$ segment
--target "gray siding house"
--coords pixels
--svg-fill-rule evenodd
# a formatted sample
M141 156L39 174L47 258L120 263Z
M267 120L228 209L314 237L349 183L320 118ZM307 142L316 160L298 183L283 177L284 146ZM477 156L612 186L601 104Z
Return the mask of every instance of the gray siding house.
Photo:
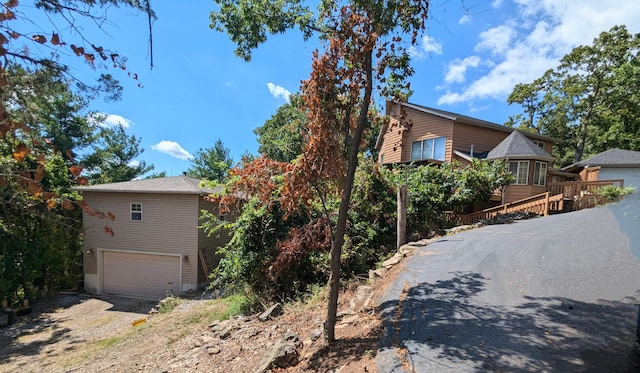
M217 206L202 197L219 190L204 189L200 187L200 180L184 176L178 176L78 187L74 189L81 193L89 208L83 212L84 239L84 282L86 291L97 294L113 294L149 298L163 298L169 290L176 294L195 289L207 283L205 268L211 269L219 259L214 256L217 247L225 245L229 238L224 232L220 237L208 237L204 231L198 228L200 215L203 208L217 214ZM114 218L99 218L94 211L98 211Z
M636 188L640 188L640 151L636 151L614 148L612 148L586 159L565 167L561 170L568 172L580 173L582 175L589 175L589 178L595 180L605 180L624 179L624 186L631 186ZM587 178L583 176L583 181Z

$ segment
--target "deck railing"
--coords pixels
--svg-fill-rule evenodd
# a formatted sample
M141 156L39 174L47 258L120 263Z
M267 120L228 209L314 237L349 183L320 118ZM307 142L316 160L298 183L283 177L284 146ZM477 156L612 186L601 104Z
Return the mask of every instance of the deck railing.
M575 199L589 195L597 194L598 190L604 186L610 185L618 187L624 187L624 179L616 179L614 180L590 181L574 181L554 183L548 183L547 190L553 195L563 194L565 198Z
M563 206L563 196L559 195L551 196L549 191L541 194L491 208L481 211L466 215L462 215L458 217L459 224L473 224L479 221L490 219L500 214L505 214L513 212L521 212L534 213L540 215L548 215L550 210L561 210Z
M575 181L556 183L549 183L547 188L548 192L537 195L470 214L466 215L457 215L451 214L446 218L459 224L473 224L483 220L488 220L500 214L505 214L513 212L521 212L534 213L540 215L547 215L553 211L564 211L568 199L571 203L567 208L574 210L579 210L593 207L600 204L605 203L604 199L598 196L599 189L605 186L610 185L618 187L624 187L624 180L620 179L613 180L591 181Z

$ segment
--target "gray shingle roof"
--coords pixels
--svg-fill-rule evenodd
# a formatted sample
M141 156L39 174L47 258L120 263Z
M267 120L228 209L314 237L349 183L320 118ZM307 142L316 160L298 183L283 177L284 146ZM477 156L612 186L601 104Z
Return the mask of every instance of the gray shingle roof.
M553 161L553 157L526 137L522 132L515 130L506 138L493 149L489 153L487 157L488 160L511 158L512 159L536 159Z
M183 175L179 176L137 180L104 184L100 184L88 186L79 186L72 189L82 192L104 192L137 193L155 193L178 194L207 194L220 192L223 188L217 187L212 189L206 188L201 188L199 179L193 178Z
M586 159L565 167L561 170L566 170L586 167L587 166L625 167L640 167L640 151L627 150L616 148L612 148Z

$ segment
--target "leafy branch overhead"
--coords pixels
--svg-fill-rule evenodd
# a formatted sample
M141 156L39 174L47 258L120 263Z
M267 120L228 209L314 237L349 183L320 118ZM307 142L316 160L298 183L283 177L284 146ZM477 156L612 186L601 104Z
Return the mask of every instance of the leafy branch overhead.
M67 108L65 115L79 117L79 113L86 105L86 101L103 94L106 99L120 99L122 88L112 75L107 73L100 74L94 84L77 79L70 68L74 58L79 58L94 69L123 71L133 80L138 80L137 74L127 69L126 58L102 46L93 43L84 36L87 20L99 29L108 21L102 8L106 6L126 6L145 13L150 17L155 17L147 2L128 0L103 0L98 3L92 0L63 1L59 0L39 0L34 3L21 6L17 0L10 0L0 5L0 94L2 101L0 108L0 135L13 146L11 153L13 162L5 163L1 177L15 179L28 194L52 207L56 201L61 203L66 199L55 190L48 190L42 183L46 162L60 152L67 166L70 179L84 185L87 181L76 157L77 150L94 141L93 134L86 133L88 126L79 119L74 119L66 129L71 133L77 132L64 140L63 132L51 133L50 119L44 118L42 114L50 110L58 110L55 105L64 101L58 94L67 94L76 106ZM40 31L44 25L34 26L37 11L42 11L52 24L53 32L47 34ZM78 148L74 149L69 139L79 140L83 138L84 143L76 143ZM37 28L35 32L28 27ZM64 115L61 111L55 115Z

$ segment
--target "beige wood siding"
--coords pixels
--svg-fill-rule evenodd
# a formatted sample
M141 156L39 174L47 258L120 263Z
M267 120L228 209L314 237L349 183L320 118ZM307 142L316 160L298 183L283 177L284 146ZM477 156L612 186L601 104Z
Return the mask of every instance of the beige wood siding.
M199 214L198 205L198 195L122 193L84 192L84 199L89 206L105 213L110 212L115 215L115 221L93 217L83 213L85 258L85 273L96 273L97 269L96 255L86 255L87 250L108 249L173 254L178 254L189 257L183 262L182 283L197 284L198 261L197 256ZM130 203L142 203L143 221L130 221L130 207ZM105 224L113 229L113 236L104 232Z
M595 181L599 180L599 173L600 167L598 166L596 167L590 167L584 168L580 173L579 172L580 180L585 181Z
M395 116L390 119L390 124L387 131L384 135L379 157L379 161L384 164L411 161L411 144L416 141L440 137L446 137L445 161L451 161L452 157L451 143L452 135L452 121L447 119L413 109L405 107L406 113L406 120L411 124L409 129L402 131L398 125L398 120Z
M453 135L453 122L448 119L415 110L407 107L407 116L411 121L412 125L410 129L404 133L401 161L406 162L411 161L411 146L414 141L424 140L433 138L444 137L447 139L445 149L445 161L450 162L452 159L452 144L451 140Z
M506 188L504 196L504 203L508 203L516 201L547 192L546 191L546 187L537 186L529 185L511 185Z
M402 131L398 126L398 119L392 117L386 132L383 135L383 139L379 154L379 162L382 164L387 164L401 162L402 136Z
M509 135L509 133L498 130L478 127L460 123L455 123L453 127L453 149L464 152L469 153L472 145L473 145L475 155L486 151L490 151Z

